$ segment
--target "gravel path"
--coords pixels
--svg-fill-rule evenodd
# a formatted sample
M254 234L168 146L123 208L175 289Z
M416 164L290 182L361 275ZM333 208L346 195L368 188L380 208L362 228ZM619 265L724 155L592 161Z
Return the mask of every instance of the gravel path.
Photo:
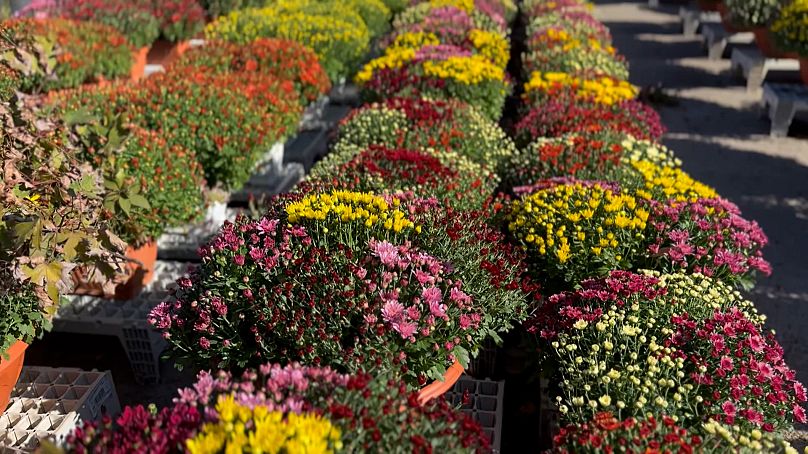
M616 47L630 61L631 81L641 87L662 84L666 93L674 98L675 105L658 107L668 131L663 141L683 159L685 169L695 177L713 186L724 196L738 204L746 217L757 220L768 234L771 243L764 252L774 268L772 277L760 280L751 297L769 318L769 325L775 330L786 352L786 359L803 383L808 383L808 138L806 123L796 122L791 131L792 136L801 134L803 138L772 139L768 135L769 121L759 115L760 93L747 93L742 81L729 74L730 60L710 61L700 47L700 37L688 38L681 34L678 6L665 5L655 10L648 9L645 3L599 2L594 14L612 30Z

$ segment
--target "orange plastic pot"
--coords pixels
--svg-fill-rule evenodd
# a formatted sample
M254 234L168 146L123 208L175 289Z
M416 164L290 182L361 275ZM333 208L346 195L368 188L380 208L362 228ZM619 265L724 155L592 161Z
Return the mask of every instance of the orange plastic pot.
M9 402L11 394L19 378L24 361L25 351L29 345L21 341L18 341L12 345L6 353L9 357L7 360L0 355L0 415L4 412Z
M442 380L437 380L421 389L418 393L418 404L423 405L434 399L441 396L451 389L463 374L464 370L463 366L459 362L455 361L445 372Z
M143 47L133 52L133 62L130 73L132 81L136 81L140 79L144 76L145 72L145 68L147 63L147 58L150 48L148 47Z
M72 277L75 284L73 294L97 296L122 300L132 299L140 293L145 286L153 280L154 268L157 257L157 242L153 240L138 248L127 247L125 254L127 258L132 260L127 263L123 278L112 293L105 291L101 284L88 281L86 274L87 270L79 267L73 270Z
M139 294L145 286L152 281L154 274L154 269L157 258L157 244L154 239L137 248L128 247L126 251L126 257L135 261L127 263L127 275L131 276L124 284L116 286L115 299L125 300L133 298Z
M771 58L798 58L797 54L785 52L779 49L775 43L768 29L764 27L757 27L752 30L755 38L755 42L764 57Z

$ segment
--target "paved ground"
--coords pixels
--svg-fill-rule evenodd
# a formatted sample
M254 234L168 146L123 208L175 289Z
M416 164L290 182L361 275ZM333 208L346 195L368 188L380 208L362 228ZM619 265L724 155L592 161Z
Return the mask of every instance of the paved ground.
M765 251L774 268L773 276L761 280L751 296L761 310L769 316L770 326L775 329L785 349L788 363L797 370L801 382L808 383L808 139L794 137L775 139L768 137L769 121L759 115L760 94L747 93L742 81L729 74L729 60L709 61L700 46L699 38L686 38L681 33L677 6L665 5L655 10L648 9L644 3L607 2L599 2L595 13L612 31L616 47L630 61L631 81L640 86L662 84L668 94L674 97L678 105L658 107L669 132L663 141L683 159L685 169L695 177L713 186L724 196L738 204L746 217L757 220L768 234L771 243ZM792 136L808 134L808 125L799 123L792 126Z

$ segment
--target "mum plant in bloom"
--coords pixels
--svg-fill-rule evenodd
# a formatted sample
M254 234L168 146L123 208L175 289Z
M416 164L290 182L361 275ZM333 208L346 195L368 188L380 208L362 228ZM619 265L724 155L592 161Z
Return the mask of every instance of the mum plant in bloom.
M410 191L422 197L434 197L460 210L481 209L484 203L494 192L499 180L494 173L454 152L427 149L415 150L392 148L379 145L372 145L366 148L351 146L341 147L338 153L334 151L313 167L308 182L317 187L331 187L380 193Z
M111 27L95 23L74 21L63 19L10 19L2 22L3 38L14 44L14 49L6 52L0 57L0 66L14 72L20 90L27 93L37 93L57 89L75 87L83 83L129 76L132 62L132 50L124 37Z
M549 27L533 35L531 45L533 50L523 55L523 63L525 74L530 74L535 71L548 72L556 72L572 74L588 74L604 75L623 80L628 79L628 68L625 59L617 54L613 46L604 46L595 38L581 39L560 28Z
M763 258L762 249L769 241L757 222L744 219L736 205L722 198L701 198L691 201L673 201L666 203L652 202L649 219L649 237L653 239L648 246L647 260L643 266L660 270L683 269L712 276L724 282L751 288L756 274L760 273L767 276L771 273L771 265Z
M666 415L636 418L630 417L619 421L611 412L601 412L596 414L592 420L582 424L572 424L561 428L553 441L554 447L550 452L554 454L569 454L573 453L604 454L613 451L614 447L622 447L627 453L662 452L683 452L722 453L730 449L734 452L746 454L762 452L789 454L797 454L797 451L786 442L771 434L756 430L751 436L739 435L737 429L711 421L704 423L704 431L695 431L682 427L672 418Z
M588 277L603 275L613 269L630 269L635 256L641 252L645 239L644 232L649 213L633 195L609 183L580 181L560 179L514 201L505 215L507 229L511 236L527 253L532 275L542 278L550 289L566 288Z
M385 99L393 96L434 98L443 99L456 99L476 106L491 119L499 118L506 98L511 89L504 70L482 55L475 55L460 47L448 45L424 46L417 50L406 48L391 47L383 56L371 61L358 73L355 79L362 89L365 96L373 100Z
M781 429L804 415L797 403L805 400L804 390L782 361L781 350L773 339L762 334L761 325L765 319L756 313L752 304L730 287L703 275L661 275L657 273L636 274L614 270L607 278L582 282L580 290L552 296L528 327L548 344L547 357L557 365L561 390L557 402L565 420L574 423L585 423L604 410L619 418L642 417L648 412L667 415L692 432L710 433L701 425L732 408L720 408L730 394L735 396L730 402L743 402L743 420L722 418L730 424L737 424L748 439L753 431ZM772 373L760 375L761 368ZM775 397L767 397L774 390Z
M203 30L205 23L205 11L196 0L156 0L153 4L153 13L159 22L161 36L169 41L174 42L186 41L192 38Z
M534 71L525 85L525 93L524 97L532 103L540 103L549 98L558 97L572 98L577 101L610 106L634 99L638 93L637 88L629 83L609 76L585 75L581 77L560 72L548 72Z
M285 205L286 218L227 224L217 238L202 250L203 264L190 280L182 280L175 300L162 304L151 315L152 323L166 334L176 359L227 368L252 364L263 359L286 362L296 360L311 364L325 364L356 371L364 364L390 370L399 369L413 381L439 378L447 366L459 358L464 363L475 346L472 334L479 328L484 314L463 289L461 277L440 260L404 242L407 231L421 231L398 206L398 201L358 192L337 191L323 194L313 194Z
M619 165L625 152L618 136L613 134L571 135L561 136L563 137L537 139L519 153L514 155L501 166L498 173L502 175L506 188L533 185L547 178L565 176L584 178L609 175L615 166Z
M300 105L307 105L328 92L331 87L330 81L319 62L315 53L300 43L284 39L260 38L252 42L243 44L216 41L192 48L171 64L168 70L186 74L190 72L231 73L259 73L272 76L279 80L292 82L300 96Z
M665 202L672 199L678 201L694 200L700 198L714 198L718 196L715 190L707 185L696 180L679 168L667 166L661 166L649 161L630 161L619 168L620 172L617 178L623 186L629 188L640 198L647 200L654 200Z
M109 127L93 122L75 128L80 151L79 156L103 172L106 193L104 197L104 215L115 233L130 246L137 247L160 236L166 228L183 225L197 218L204 203L202 189L204 185L203 171L194 154L178 146L169 146L165 139L155 132L135 127L126 130L115 126Z
M528 17L535 17L558 11L564 11L589 12L593 9L594 5L588 1L576 0L526 0L522 5L522 7Z
M516 147L508 136L497 124L480 113L476 108L455 100L444 101L407 98L390 98L380 103L367 104L351 112L339 125L337 142L332 148L334 153L340 153L341 148L354 146L366 147L372 144L413 149L432 148L457 153L490 169L494 169L498 162L516 152Z
M95 22L113 27L126 37L130 44L137 48L148 47L160 36L160 23L153 13L153 2L148 0L68 0L59 2L49 1L32 2L17 14L21 16L33 16L37 17L46 16L67 18L75 20Z
M730 16L732 23L742 27L767 27L779 16L781 9L788 3L781 0L726 0L725 4Z
M593 17L589 12L581 11L555 11L537 16L533 16L530 20L527 26L527 49L536 49L538 41L544 39L543 36L547 28L554 28L565 31L575 38L587 40L594 39L598 41L605 46L611 45L612 39L611 35L607 27L602 23Z
M452 23L465 24L470 20L473 28L499 34L507 38L509 30L504 20L488 15L474 7L473 2L456 2L452 1L440 2L427 1L415 4L403 11L393 19L393 30L407 29L414 25L428 23L435 18L440 18L446 23L448 18Z
M283 139L297 124L301 110L293 83L255 73L245 74L225 73L221 74L195 73L190 75L172 72L144 79L139 84L115 85L98 89L82 89L54 95L50 101L51 105L64 112L83 109L100 116L110 118L121 115L126 121L160 133L171 146L177 145L188 150L195 150L204 171L208 185L234 189L240 188L249 177L258 159L276 142Z
M398 52L407 49L417 50L425 46L436 46L442 44L457 46L487 58L496 65L504 69L507 65L510 55L510 43L499 34L472 28L466 30L455 28L450 28L443 24L435 24L428 22L408 28L419 31L408 31L400 30L389 37L390 41L386 48L385 53Z
M420 406L415 393L408 392L402 382L381 375L374 378L363 372L352 375L339 374L328 368L306 367L294 364L283 367L267 364L256 370L248 370L238 379L225 372L214 373L202 372L193 387L181 390L173 405L158 412L138 407L127 407L115 424L108 420L101 425L91 422L78 429L68 438L66 448L76 452L133 452L148 446L154 453L217 452L225 445L240 452L254 443L275 441L264 447L271 452L284 446L288 449L305 447L310 452L445 452L472 453L488 449L489 441L476 423L441 399ZM254 426L243 424L256 418L266 423ZM257 437L262 432L268 437Z
M620 159L625 163L640 161L650 162L659 167L680 168L682 163L676 156L674 152L665 146L657 142L650 140L637 138L630 134L625 134L623 139L620 144L624 151L623 157Z
M771 25L770 29L778 46L784 50L795 52L803 56L808 55L808 21L808 1L804 0L795 0L790 2L781 9L778 16Z
M349 2L330 1L326 2L290 0L280 0L265 8L252 8L233 11L208 25L205 32L208 39L231 41L240 44L250 43L258 38L278 38L296 41L313 50L317 55L322 66L333 82L350 76L369 48L370 35L366 24Z
M613 105L569 103L567 98L550 98L544 102L530 106L530 109L514 127L514 135L518 145L523 147L540 137L555 137L571 133L596 133L608 131L629 134L639 139L658 140L664 132L659 116L653 109L635 100L624 101Z

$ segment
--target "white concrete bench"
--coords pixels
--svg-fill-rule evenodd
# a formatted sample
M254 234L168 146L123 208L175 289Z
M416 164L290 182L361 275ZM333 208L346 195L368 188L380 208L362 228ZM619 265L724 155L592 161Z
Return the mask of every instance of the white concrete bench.
M721 20L719 12L707 12L682 6L679 11L679 15L682 21L683 34L686 36L695 36L702 24L711 23L720 23Z
M756 47L738 47L733 49L731 59L731 68L735 73L743 76L747 83L747 91L753 91L758 90L764 82L769 71L790 72L794 72L799 71L799 60L787 58L777 59L764 57Z
M703 47L707 50L708 58L712 60L717 60L722 58L727 48L730 44L736 45L743 44L752 44L754 41L754 34L750 32L728 33L721 24L709 23L703 23L701 31L703 43Z
M784 137L788 135L789 128L797 111L808 111L808 86L800 83L791 84L769 83L763 84L763 108L767 109L769 117L771 121L770 136L775 137Z

